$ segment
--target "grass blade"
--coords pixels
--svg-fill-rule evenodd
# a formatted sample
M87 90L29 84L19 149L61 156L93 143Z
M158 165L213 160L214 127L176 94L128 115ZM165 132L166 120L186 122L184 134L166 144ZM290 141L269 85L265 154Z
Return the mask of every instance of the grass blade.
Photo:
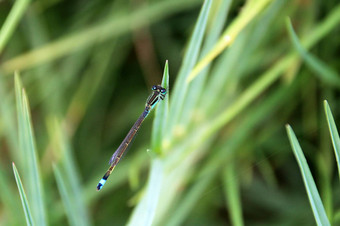
M340 140L338 131L329 105L328 104L328 103L325 99L324 104L324 106L328 124L329 129L333 146L336 158L338 169L339 175L339 179L340 177Z
M40 173L35 145L35 141L32 126L30 113L29 106L27 98L25 91L22 87L19 75L16 72L15 76L15 80L17 107L18 121L19 129L20 148L22 151L23 156L22 160L25 169L25 178L28 185L28 197L31 204L33 217L35 222L39 225L46 225L46 221L45 210L43 199L43 192Z
M239 34L237 38L229 48L221 54L214 64L213 69L210 74L204 93L209 93L209 95L203 95L199 104L204 111L203 115L215 115L218 110L228 102L233 100L233 91L235 84L245 72L244 67L239 65L249 65L251 61L249 58L250 55L254 54L254 50L267 38L266 34L271 31L270 25L284 8L284 1L280 0L274 2L268 6L260 16ZM192 83L199 79L203 75L198 75L198 77L194 79ZM225 90L230 90L229 92L225 92ZM242 61L242 64L238 63ZM221 95L224 95L223 99Z
M12 188L12 186L7 186L10 185L12 181L12 177L9 178L9 175L5 175L6 171L0 164L0 191L1 189L0 196L0 203L2 204L1 209L2 209L4 213L8 218L7 222L4 224L13 225L23 225L25 224L25 220L23 215L17 213L18 207L20 204L19 198L16 193ZM3 222L0 223L1 225Z
M334 222L333 220L334 224L335 225L336 225L340 224L340 210L339 210L335 213L334 218Z
M76 167L75 160L73 159L72 152L69 142L66 138L62 131L60 124L57 119L52 118L48 120L48 128L50 136L54 142L50 145L54 147L54 154L59 161L58 165L54 165L53 168L58 187L68 218L70 225L83 225L85 226L91 224L88 215L89 217L86 207L85 202L81 195L82 191L81 183L79 174Z
M321 61L312 54L307 51L302 45L299 40L292 26L290 19L288 18L286 24L287 22L287 28L289 32L290 37L295 48L306 63L315 73L315 75L328 84L333 86L340 87L340 78L338 73L334 70Z
M189 43L188 48L185 54L181 68L177 77L172 96L172 103L170 109L170 114L169 120L167 125L169 137L166 139L171 139L171 135L172 136L180 115L182 111L186 93L188 88L189 84L185 82L187 77L194 66L198 58L199 53L205 32L209 14L212 2L211 0L206 0L203 5L193 33Z
M228 46L232 43L239 33L243 30L246 25L256 17L271 0L263 0L259 1L248 1L242 12L239 17L235 20L223 34L212 50L201 60L198 63L195 67L191 72L186 81L186 84L190 82L213 60Z
M1 26L0 35L0 54L10 38L18 24L24 13L30 1L28 0L18 0L14 2L14 5L2 27Z
M196 116L202 112L202 104L198 108L198 103L203 93L209 93L205 87L205 83L211 80L211 74L207 80L208 73L210 70L210 64L205 69L201 71L199 77L192 82L189 86L185 101L181 115L179 123L185 132L188 126L190 126L189 121ZM210 28L207 33L202 50L200 54L201 59L205 54L209 52L218 39L222 32L231 4L231 0L224 0L222 1L214 1L211 7L211 11L216 13L211 13L208 23L208 28ZM208 98L209 100L204 103L213 103L212 98L212 94L203 96ZM218 79L221 80L221 77Z
M3 134L7 137L6 139L8 140L8 144L11 150L18 150L18 139L17 128L13 126L16 123L15 106L13 106L13 102L11 98L12 95L8 92L4 91L6 90L6 83L4 77L2 77L0 72L0 92L1 100L0 115L4 128L6 128L6 133ZM18 158L20 157L16 156L17 152L11 152L11 155L16 159L20 159Z
M156 22L169 15L175 12L179 12L200 2L197 0L189 0L185 1L179 0L169 0L165 1L161 1L149 7L143 7L134 12L125 15L118 18L107 18L107 21L102 22L92 27L76 33L68 35L51 43L9 60L0 65L0 67L6 74L11 73L15 70L22 70L49 62L84 48L90 47L94 44L105 41L113 37L117 37L134 29L139 28L150 22ZM97 38L99 34L100 39Z
M280 60L274 65L269 69L259 78L246 90L243 93L232 105L227 107L220 115L210 122L206 130L206 134L212 134L224 125L231 121L237 115L246 107L261 93L266 89L281 76L284 71L292 64L298 59L295 54L290 54ZM313 31L307 36L303 39L307 49L311 48L314 45L330 32L340 21L340 5L338 5Z
M15 81L15 90L16 102L17 118L18 124L18 128L24 128L24 123L23 118L21 114L23 112L22 99L22 85L20 77L18 72L16 70L14 79ZM26 167L24 164L27 163L22 160L26 159L26 153L22 147L23 147L24 143L23 144L24 138L24 130L22 129L18 129L18 136L20 148L20 154L16 154L19 156L21 155L21 158L18 159L22 162L19 163L24 165L22 166Z
M163 160L156 158L158 159L153 159L151 166L149 177L148 186L147 184L146 192L142 200L138 204L135 208L131 217L130 218L128 225L143 225L145 226L152 225L155 215L157 208L158 203L162 185L163 175Z
M169 76L168 61L166 61L164 69L163 77L161 86L167 89L167 93L165 98L157 107L155 113L155 119L154 117L153 125L151 143L152 150L157 153L161 153L162 151L162 145L161 143L165 130L166 123L168 114L169 96Z
M286 128L289 139L295 156L299 165L304 182L305 186L308 196L314 215L317 225L323 226L330 225L323 205L319 194L313 178L301 148L297 139L290 125L286 125Z
M227 165L224 171L224 178L223 176L224 181L225 193L227 197L227 204L229 211L229 212L231 219L232 225L239 226L245 225L244 224L242 214L241 198L240 196L239 183L237 179L237 174L235 170L235 159L233 159Z
M167 225L182 225L188 216L198 204L200 199L211 183L221 171L226 164L229 164L229 160L242 145L255 130L256 132L256 127L263 122L265 118L272 114L277 106L277 102L290 98L286 93L295 94L294 89L289 89L286 87L276 91L276 93L266 100L263 104L255 106L250 110L253 116L242 120L242 124L231 134L230 138L217 147L216 150L212 151L213 154L201 168L195 181L197 181L183 197L177 208L173 211L172 216L167 223ZM225 147L229 147L227 152Z
M15 165L13 161L12 165L15 178L18 189L20 196L22 204L23 209L26 217L26 221L27 225L34 225L33 223L33 219L31 213L28 201L22 184L19 174Z
M56 180L59 191L64 205L66 214L70 225L74 225L75 226L80 224L83 225L87 225L87 222L85 218L83 218L83 215L79 215L75 203L76 205L73 194L70 191L70 189L66 182L67 182L66 178L62 175L61 171L58 166L54 165L53 167Z

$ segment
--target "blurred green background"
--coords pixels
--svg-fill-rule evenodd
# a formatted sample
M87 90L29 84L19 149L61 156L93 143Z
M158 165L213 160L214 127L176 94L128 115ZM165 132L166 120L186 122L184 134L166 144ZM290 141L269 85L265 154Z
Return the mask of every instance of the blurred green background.
M0 5L0 173L0 225L22 225L28 222L38 225L178 225L315 225L316 214L312 211L302 177L285 129L285 124L289 123L295 131L317 186L329 223L340 226L340 192L338 170L322 102L327 99L336 122L340 117L339 99L340 77L340 5L337 1L285 0L236 1L226 0L181 0L79 1L47 0L1 0ZM109 159L142 111L152 85L162 83L164 70L164 83L168 90L167 99L159 103L156 110L144 122L129 151L116 168L101 191L96 192L96 185L107 169ZM14 162L27 197L22 206L11 163ZM167 59L170 67L163 70ZM194 67L203 63L205 67Z

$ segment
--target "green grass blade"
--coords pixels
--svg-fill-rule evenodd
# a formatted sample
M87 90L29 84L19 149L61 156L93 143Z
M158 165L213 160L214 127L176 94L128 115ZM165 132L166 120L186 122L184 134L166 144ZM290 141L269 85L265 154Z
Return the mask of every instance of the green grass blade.
M57 186L64 206L68 221L70 225L77 225L77 220L73 210L74 210L71 199L72 199L69 195L69 193L67 187L65 183L65 180L62 175L59 168L54 163L53 168L54 173L56 180Z
M9 225L24 225L26 220L24 215L20 214L17 213L18 209L18 206L20 206L20 201L15 190L10 186L9 186L12 182L12 175L8 175L5 173L8 173L4 169L0 163L0 202L2 206L1 210L2 209L4 213L8 218L7 222L5 222ZM24 206L24 210L25 212L25 208Z
M229 212L231 219L232 225L239 226L245 225L244 224L242 214L241 198L240 195L239 184L236 171L235 170L235 164L234 160L231 160L227 165L224 171L224 178L223 176L224 182L225 192L227 199L227 204L229 211Z
M286 128L289 139L295 156L299 165L304 182L305 186L308 196L314 215L317 225L324 226L330 225L329 221L328 219L323 205L319 194L313 178L302 150L296 137L290 125L286 125Z
M334 218L334 222L333 220L334 225L336 225L340 224L340 210L339 210L335 213Z
M210 70L210 65L206 66L200 74L194 81L190 83L185 99L185 104L182 111L179 123L183 128L184 130L188 129L185 127L190 125L187 122L193 121L190 120L202 112L202 104L197 107L199 101L202 96L202 94L206 92L206 82L210 81L211 77L211 74L208 80L206 79ZM215 1L212 3L211 10L214 14L212 12L208 24L208 30L202 50L200 55L200 59L207 53L208 53L216 42L221 34L231 5L231 0L225 0L221 1ZM206 102L211 103L215 102L211 101L212 95L205 95L209 100ZM218 79L221 80L221 78Z
M329 129L333 146L336 158L338 169L339 175L339 179L340 177L340 140L338 131L329 105L328 104L328 103L325 99L324 103L324 107L327 119Z
M73 159L72 152L69 142L62 131L60 124L57 119L53 118L49 119L47 124L49 133L53 141L51 144L54 150L54 154L59 161L58 165L54 165L53 168L59 191L62 198L63 203L66 210L66 214L71 225L83 225L85 226L91 224L88 216L89 216L83 197L81 196L82 190L80 178L79 174L76 167L75 160Z
M183 223L188 216L192 211L192 209L194 209L198 202L197 200L202 197L202 196L213 179L214 178L209 176L211 175L208 175L204 178L203 178L196 183L195 184L193 188L191 188L190 192L186 194L183 198L181 203L178 206L174 212L176 214L174 214L167 220L165 225L168 226L184 225L184 223Z
M209 14L212 2L211 0L206 0L203 5L198 19L194 30L189 43L188 48L185 54L181 68L177 77L173 92L172 93L170 111L170 115L167 126L168 130L168 140L173 135L174 129L178 123L179 117L183 109L185 97L189 84L185 82L187 77L197 61L199 53L205 32Z
M190 214L199 202L201 198L207 190L207 188L221 171L221 166L225 167L225 164L229 164L229 159L234 155L236 151L240 149L245 142L247 142L249 136L256 131L256 127L263 123L266 117L274 112L277 106L280 101L288 99L290 97L285 93L295 94L294 89L288 89L288 87L283 87L277 90L274 95L271 95L263 104L255 106L249 111L252 112L252 117L245 118L237 129L231 134L230 138L217 147L216 150L211 150L211 154L207 161L202 165L197 177L196 182L183 197L175 210L173 211L172 216L167 223L167 225L182 225L185 220ZM229 147L227 151L225 147Z
M9 60L0 65L0 67L6 74L11 73L15 70L22 70L36 66L59 58L84 48L91 47L99 42L103 42L113 37L115 37L131 31L131 29L137 29L151 22L156 22L167 16L171 15L172 13L182 11L200 2L197 0L189 0L185 1L179 0L169 0L165 1L160 1L148 7L142 7L134 12L126 14L117 18L111 16L104 21L95 25L90 28L69 35L36 49ZM99 34L100 39L97 38Z
M26 221L27 225L34 225L33 222L33 220L29 205L24 189L18 172L16 167L14 163L12 163L13 170L16 182L20 196L22 204L23 209L26 217Z
M1 26L0 35L0 54L10 38L18 24L30 2L29 0L18 0L14 2L14 5L2 27Z
M338 73L334 70L321 61L312 54L307 51L302 45L299 40L292 26L290 19L287 19L287 28L289 32L290 37L295 48L306 63L315 73L315 75L328 84L333 86L340 87L340 77Z
M151 166L148 184L145 193L142 200L138 204L135 208L131 217L130 218L128 225L142 225L147 226L152 225L154 219L158 204L162 185L163 175L163 161L157 158L153 160Z
M69 185L68 187L67 184L66 174L63 175L60 168L58 166L54 165L53 167L56 180L59 191L64 205L66 214L70 225L75 225L73 226L82 225L88 225L88 221L84 218L83 214L79 214L79 210L77 208L76 201L74 196L75 195L70 192L71 189Z
M162 82L162 87L166 88L167 92L166 96L163 101L161 101L157 107L155 113L155 117L153 123L153 125L151 143L152 150L157 153L161 153L162 151L162 143L161 145L162 140L165 130L166 122L168 114L169 96L169 76L168 61L166 61L164 69L163 77Z
M280 1L275 1L267 7L261 15L238 35L237 38L229 48L221 54L220 58L216 60L209 76L204 93L209 93L209 95L203 95L200 102L200 105L204 112L203 115L215 115L219 110L221 106L225 106L226 102L233 100L233 90L240 76L244 76L245 70L246 67L240 66L239 62L242 62L242 65L249 65L250 62L254 62L248 57L254 54L254 50L259 46L261 42L266 42L267 35L271 28L271 24L284 8L284 1L278 0ZM201 76L200 74L193 82ZM221 94L226 96L222 98ZM230 90L227 92L224 90Z
M13 125L16 123L15 106L13 106L13 101L11 97L12 95L8 92L4 91L6 90L6 85L5 78L1 76L1 72L0 75L0 93L1 99L0 116L1 120L2 118L3 127L6 128L6 133L3 133L6 137L10 150L18 150L18 139L17 128ZM19 159L19 156L16 156L17 152L12 151L11 154L15 159Z
M269 69L259 78L246 90L242 94L233 104L229 106L218 116L214 120L210 122L206 130L206 134L211 134L215 132L223 126L229 122L242 111L246 107L259 95L280 77L285 70L292 64L297 60L297 56L293 54L288 54ZM304 42L307 49L311 47L317 43L322 38L328 34L340 21L340 5L333 10L329 14L309 35L304 38Z
M23 118L21 114L23 112L23 108L22 103L23 102L22 97L22 85L20 77L18 72L16 70L14 79L15 81L15 90L16 102L17 118L18 124L18 128L24 128L24 123ZM26 157L26 153L22 147L23 147L24 135L24 130L22 129L18 129L18 136L20 148L20 154L17 155L20 156L21 154L21 158L19 159L21 164L25 164L26 163L26 162L22 160L27 159ZM26 167L25 165L23 166Z
M25 91L22 87L19 76L17 73L15 76L15 80L17 107L18 121L19 129L20 148L23 155L22 161L25 169L25 179L28 186L28 199L30 200L34 221L39 225L46 225L46 221L45 210L43 199L43 192L40 173L35 145L35 141L33 132L30 113L29 106L27 98Z
M205 55L203 59L199 61L197 65L193 69L185 82L189 83L213 60L228 46L234 41L237 36L248 24L250 22L260 13L261 13L264 8L271 0L262 0L260 1L249 1L248 0L241 13L232 23L223 34L213 48L209 53Z

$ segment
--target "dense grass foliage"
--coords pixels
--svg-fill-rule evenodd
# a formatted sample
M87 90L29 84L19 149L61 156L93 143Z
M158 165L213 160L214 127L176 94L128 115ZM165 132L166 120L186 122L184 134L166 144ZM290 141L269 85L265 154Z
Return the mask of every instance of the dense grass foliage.
M335 1L296 1L274 0L241 1L221 0L101 1L55 1L0 0L0 191L0 225L152 225L333 225L340 224L340 174L339 158L340 142L338 130L340 115L339 100L340 72L340 4ZM116 168L101 191L96 192L96 185L107 169L109 159L143 110L145 102L154 84L160 84L167 88L167 96L146 119L128 151Z

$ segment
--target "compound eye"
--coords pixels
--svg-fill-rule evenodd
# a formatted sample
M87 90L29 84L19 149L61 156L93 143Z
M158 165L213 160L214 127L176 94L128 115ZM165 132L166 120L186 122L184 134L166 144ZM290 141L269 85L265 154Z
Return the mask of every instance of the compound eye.
M152 90L157 90L157 86L153 85L155 86L152 86Z
M165 88L161 88L160 92L163 94L167 93L166 92L166 89Z

